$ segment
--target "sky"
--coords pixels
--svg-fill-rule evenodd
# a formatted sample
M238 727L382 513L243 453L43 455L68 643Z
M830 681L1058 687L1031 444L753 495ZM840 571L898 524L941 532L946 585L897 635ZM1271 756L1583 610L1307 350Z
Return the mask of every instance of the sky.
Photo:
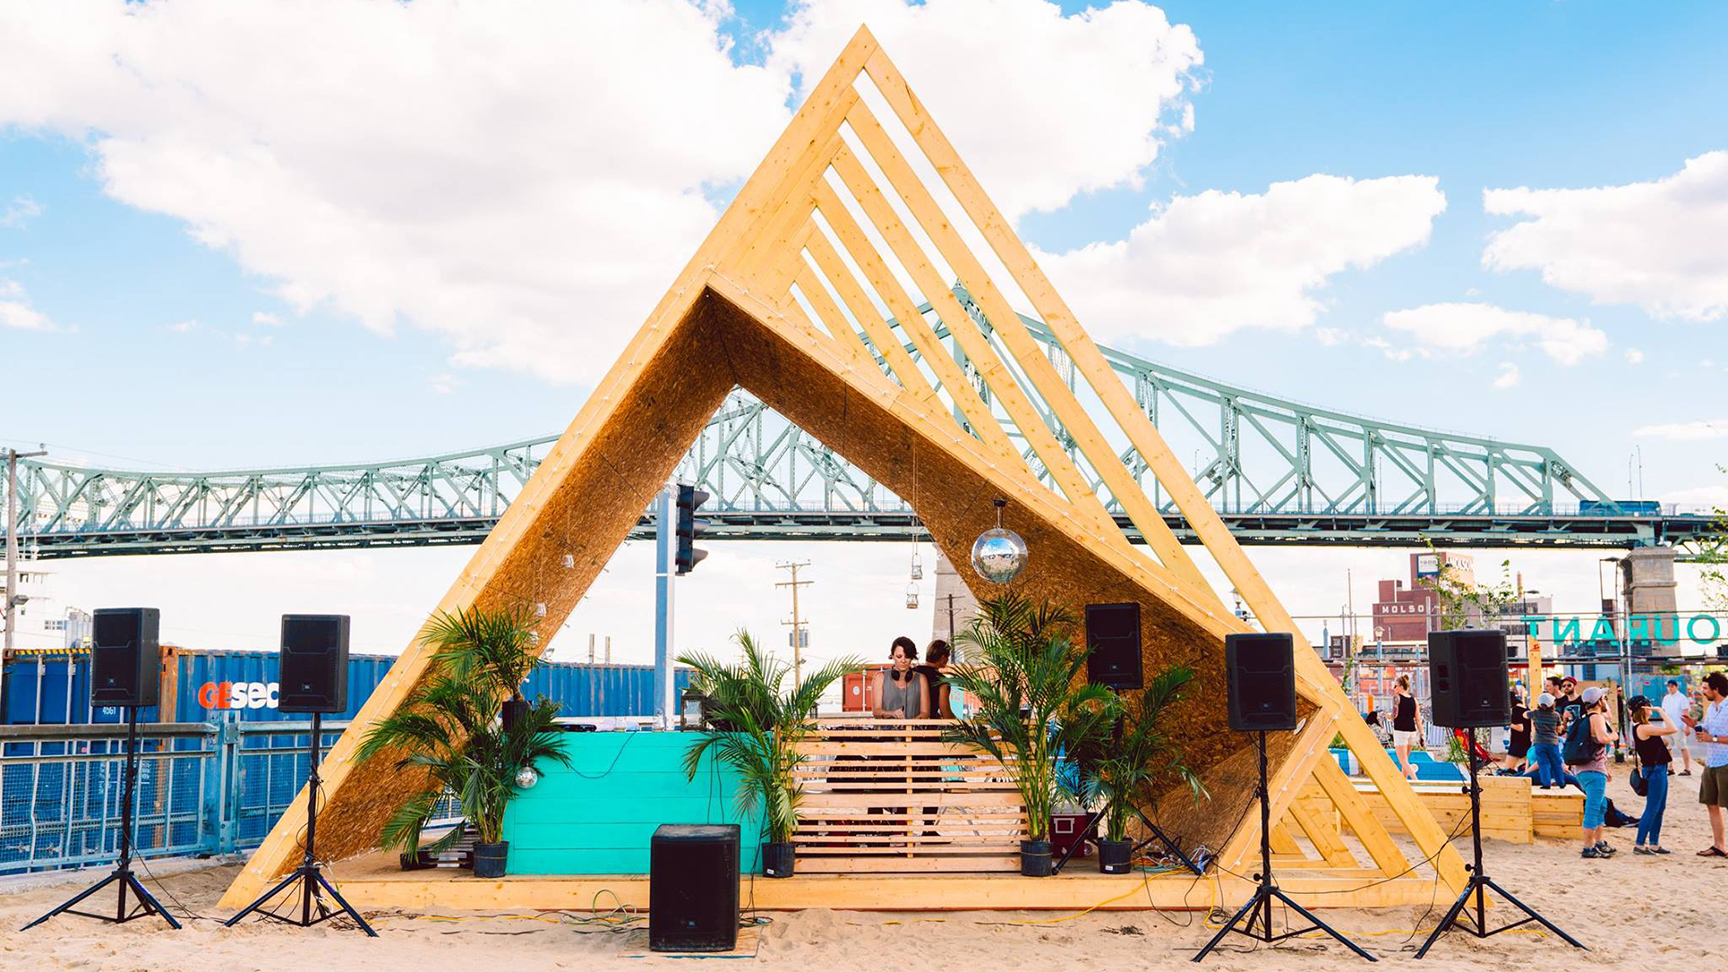
M1 446L46 443L56 459L122 468L207 469L367 461L451 451L561 430L856 25L868 23L1099 341L1249 388L1377 417L1552 446L1613 496L1728 506L1728 162L1728 7L1712 3L1114 3L1100 8L1026 0L835 0L819 3L616 0L459 3L21 0L0 13L0 273ZM357 647L398 650L472 550L126 558L59 565L58 586L73 603L162 602L167 632L201 646L267 647L277 613L315 608L353 612ZM812 559L817 644L875 652L893 632L929 630L928 612L901 608L912 545L727 545L680 591L681 631L712 641L741 624L769 631L785 613L773 562ZM1250 551L1295 614L1336 614L1349 570L1362 603L1371 578L1405 573L1397 551ZM586 656L587 632L612 633L620 656L642 661L652 597L645 550L625 548L553 646L561 657ZM1588 609L1597 554L1512 553L1528 581Z

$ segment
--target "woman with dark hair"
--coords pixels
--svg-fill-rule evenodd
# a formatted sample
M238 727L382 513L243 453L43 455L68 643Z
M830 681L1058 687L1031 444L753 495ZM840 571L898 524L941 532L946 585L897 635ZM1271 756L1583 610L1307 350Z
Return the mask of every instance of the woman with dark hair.
M918 656L916 645L910 638L900 636L893 641L890 651L891 666L879 675L873 714L877 719L913 720L929 718L928 693L923 676L913 668Z
M944 681L944 672L950 661L952 653L948 643L940 638L930 642L925 651L925 663L913 669L923 677L928 695L927 710L928 718L952 720L956 718L950 703L951 686Z
M1631 698L1632 732L1635 751L1640 765L1639 769L1646 781L1645 808L1638 822L1634 854L1668 855L1670 851L1660 846L1661 830L1668 796L1669 772L1672 756L1664 737L1674 735L1680 728L1664 720L1652 721L1652 707L1643 695Z
M1532 741L1532 735L1529 710L1526 704L1523 686L1514 686L1510 695L1511 715L1506 769L1514 773L1521 773L1526 770Z

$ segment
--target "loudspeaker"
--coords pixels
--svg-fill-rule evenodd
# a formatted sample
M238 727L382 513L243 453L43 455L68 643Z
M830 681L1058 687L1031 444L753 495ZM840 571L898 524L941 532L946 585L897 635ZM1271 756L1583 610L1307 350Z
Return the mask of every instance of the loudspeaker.
M294 713L343 713L347 706L347 679L350 618L345 615L282 615L279 675L278 711Z
M1246 633L1227 635L1225 641L1228 690L1228 712L1230 729L1237 731L1290 731L1297 727L1296 700L1294 673L1294 641L1289 633Z
M159 636L159 610L152 608L109 608L96 610L93 615L91 702L92 706L144 707L158 705L161 667Z
M1452 728L1505 727L1510 721L1510 693L1506 632L1498 629L1467 629L1430 632L1428 638L1432 719L1436 725Z
M1090 682L1118 689L1139 689L1143 687L1141 644L1141 612L1139 603L1089 604L1085 609L1085 623L1088 648L1087 673Z
M654 951L687 952L717 952L735 949L739 919L739 875L740 829L738 825L663 825L658 827L651 839L649 905L650 949Z

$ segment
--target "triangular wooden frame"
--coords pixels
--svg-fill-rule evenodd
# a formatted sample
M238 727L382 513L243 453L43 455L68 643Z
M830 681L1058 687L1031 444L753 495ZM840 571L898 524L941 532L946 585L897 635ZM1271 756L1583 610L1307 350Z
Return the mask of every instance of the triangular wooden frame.
M1222 866L1237 870L1258 846L1249 743L1223 728L1222 638L1248 627L1227 610L1063 377L1014 312L1002 284L1012 284L1042 318L1125 442L1136 450L1266 630L1300 631L871 34L860 28L438 606L444 612L472 605L546 603L545 630L557 631L729 390L740 384L908 501L952 562L965 565L971 539L994 522L993 498L1007 499L1006 521L1026 538L1034 555L1017 585L1030 595L1070 604L1132 600L1143 604L1143 645L1149 667L1184 660L1199 669L1199 699L1190 703L1186 744L1215 795L1204 814L1186 813L1176 793L1161 803L1167 827L1218 850ZM1463 862L1316 655L1298 649L1298 686L1306 718L1298 733L1274 738L1273 835L1284 858L1299 854L1298 832L1314 849L1307 866L1355 868L1340 829L1353 830L1380 876L1400 877L1413 867L1327 751L1341 734L1445 885L1462 888ZM430 653L417 643L403 653L325 760L319 850L329 860L371 849L383 820L417 780L384 764L353 761L360 734L395 708L431 668ZM226 892L225 905L242 905L299 859L304 790ZM1130 546L1058 436L1070 442L1147 540L1147 549ZM951 356L906 284L927 300L962 352ZM985 319L981 325L962 307L937 261L958 279ZM965 239L983 238L1007 280L995 279ZM949 196L946 211L915 169L927 162ZM869 90L900 127L898 141L866 103ZM1335 818L1309 805L1319 792L1331 803Z

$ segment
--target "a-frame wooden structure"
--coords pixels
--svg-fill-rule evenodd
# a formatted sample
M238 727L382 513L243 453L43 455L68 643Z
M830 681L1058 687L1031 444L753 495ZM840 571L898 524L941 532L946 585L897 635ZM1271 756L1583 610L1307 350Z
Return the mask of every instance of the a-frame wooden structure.
M1070 604L1139 601L1147 671L1181 660L1198 668L1198 689L1183 719L1189 752L1214 794L1201 813L1174 792L1159 808L1166 828L1217 850L1223 867L1243 871L1258 845L1251 739L1225 729L1222 639L1248 627L1229 612L1119 457L1126 445L1138 453L1265 629L1300 632L1145 414L869 32L860 28L436 609L544 602L546 632L557 631L729 391L741 385L909 502L950 560L966 565L971 540L996 520L992 500L1007 499L1005 522L1027 539L1032 557L1016 586L1028 596ZM1278 849L1292 863L1398 878L1429 858L1441 881L1456 891L1465 879L1461 860L1316 655L1297 650L1297 678L1306 720L1299 732L1273 737L1272 812ZM409 645L326 760L319 851L328 860L367 851L404 792L425 783L379 762L356 764L358 737L428 674L431 653ZM298 860L303 791L228 891L223 903L238 907ZM1341 735L1411 836L1421 856L1412 860L1388 834L1326 749ZM1028 332L1009 301L1015 291L1053 331L1067 360L1054 362ZM1091 476L1145 536L1146 547L1133 547L1109 515ZM957 279L983 318L970 317L951 288ZM1370 862L1357 861L1343 837L1353 831ZM1070 364L1091 412L1062 372ZM962 353L950 354L937 328L949 331Z

